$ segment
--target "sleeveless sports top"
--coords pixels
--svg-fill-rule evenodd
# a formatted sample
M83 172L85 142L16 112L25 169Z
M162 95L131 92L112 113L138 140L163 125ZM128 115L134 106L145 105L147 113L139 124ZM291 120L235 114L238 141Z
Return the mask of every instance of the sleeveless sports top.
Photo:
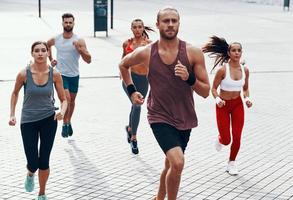
M134 49L131 47L133 40L134 39L128 39L128 41L127 45L124 50L126 55L132 52L133 52Z
M74 77L79 75L79 61L80 55L73 44L73 42L78 40L79 39L77 35L73 34L72 38L66 39L64 38L62 33L55 38L55 46L57 50L57 66L56 66L58 70L62 75L70 77Z
M148 79L150 86L150 90L149 95L147 100L148 116L148 120L150 124L155 123L166 123L175 127L180 130L185 130L190 129L197 126L197 118L194 106L193 91L191 87L184 81L179 77L175 75L174 69L179 59L182 64L186 66L189 72L192 73L192 68L190 64L187 56L186 47L186 43L180 40L178 54L174 62L170 65L163 63L158 52L158 41L151 45L151 52L149 68Z
M22 111L21 116L21 124L31 122L38 121L45 118L49 117L54 114L55 110L54 108L53 97L53 69L51 66L49 69L49 77L47 82L43 85L36 85L34 82L30 68L31 67L27 67L26 74L26 81L24 85L24 95Z
M133 47L131 47L131 46L133 42L133 38L129 39L128 40L127 45L124 49L126 55L134 51ZM148 40L143 40L141 44L141 45L138 46L144 46L148 44L147 41Z
M239 80L233 80L231 77L230 70L230 66L228 62L225 66L226 70L226 74L224 79L222 80L220 84L220 88L225 91L241 91L245 83L245 74L244 67L243 65L239 65L241 66L242 78Z

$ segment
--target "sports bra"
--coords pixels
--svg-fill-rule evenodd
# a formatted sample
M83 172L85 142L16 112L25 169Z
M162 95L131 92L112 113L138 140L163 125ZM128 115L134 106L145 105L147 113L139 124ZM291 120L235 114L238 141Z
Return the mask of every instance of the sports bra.
M133 38L129 39L128 38L128 42L127 45L124 50L125 51L125 55L126 55L134 51L135 50L131 47L133 42ZM148 44L147 40L143 40L141 44L138 46L144 46Z
M224 79L222 80L220 84L220 88L225 91L241 91L245 83L245 75L244 66L242 65L240 65L242 74L242 78L239 80L233 80L231 77L230 70L230 66L228 62L226 66L225 64L226 72L226 74Z
M128 42L126 47L125 48L125 53L126 55L130 53L134 50L131 46L133 41L133 39L128 39Z

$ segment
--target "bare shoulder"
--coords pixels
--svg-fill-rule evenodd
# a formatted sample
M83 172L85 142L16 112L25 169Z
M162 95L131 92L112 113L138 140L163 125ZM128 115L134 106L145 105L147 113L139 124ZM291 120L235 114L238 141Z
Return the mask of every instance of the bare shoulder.
M204 62L204 56L202 52L201 48L195 46L189 43L186 43L186 50L187 54L190 64L195 65L199 65L203 66L205 65Z
M188 57L190 60L191 61L197 62L200 61L204 60L204 56L202 51L201 48L195 46L189 43L186 43L186 49Z
M53 78L55 82L56 80L57 79L61 78L61 73L55 68L53 68Z
M79 44L85 44L85 39L81 38L79 38L78 41Z
M225 76L226 71L226 67L227 66L223 65L221 66L220 66L216 73L216 74L221 76Z
M26 81L26 77L27 71L26 73L26 68L22 69L17 75L17 82L21 83L25 83Z
M124 49L128 44L129 40L128 39L124 41L122 46L123 46Z
M23 78L27 77L26 76L27 71L26 73L27 69L25 68L21 70L18 75L19 76Z
M246 74L249 74L249 70L248 67L244 66L244 70Z
M55 68L53 68L53 74L54 76L58 76L62 74Z
M186 48L188 52L189 53L193 53L202 54L202 52L201 48L195 46L189 43L186 43Z

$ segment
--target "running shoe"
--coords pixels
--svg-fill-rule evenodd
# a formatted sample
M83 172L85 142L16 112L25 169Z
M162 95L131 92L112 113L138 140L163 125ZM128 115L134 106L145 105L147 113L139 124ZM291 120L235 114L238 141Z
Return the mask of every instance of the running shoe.
M137 140L134 140L130 141L130 143L131 149L133 154L138 154L139 152L137 144Z
M62 129L62 134L61 132L62 137L67 138L68 136L68 125L67 124L63 124Z
M71 125L70 122L67 126L67 132L68 136L72 136L73 134L73 130Z
M45 195L40 195L42 196L37 196L39 197L35 200L48 200L47 196Z
M34 189L35 184L34 181L34 175L31 176L27 175L25 181L25 191L28 192L32 192Z
M226 172L227 172L231 175L236 176L234 175L238 175L239 172L237 168L236 163L235 161L229 161L227 167Z

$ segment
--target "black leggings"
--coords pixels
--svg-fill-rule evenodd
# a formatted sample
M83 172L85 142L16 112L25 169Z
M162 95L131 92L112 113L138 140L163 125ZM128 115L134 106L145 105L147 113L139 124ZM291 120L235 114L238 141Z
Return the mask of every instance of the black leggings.
M49 161L50 155L53 145L56 133L57 125L57 120L53 119L55 114L47 118L35 122L25 123L21 124L21 131L23 142L25 152L27 161L27 169L34 174L38 169L45 170L49 169ZM40 138L40 147L38 150L38 144Z

